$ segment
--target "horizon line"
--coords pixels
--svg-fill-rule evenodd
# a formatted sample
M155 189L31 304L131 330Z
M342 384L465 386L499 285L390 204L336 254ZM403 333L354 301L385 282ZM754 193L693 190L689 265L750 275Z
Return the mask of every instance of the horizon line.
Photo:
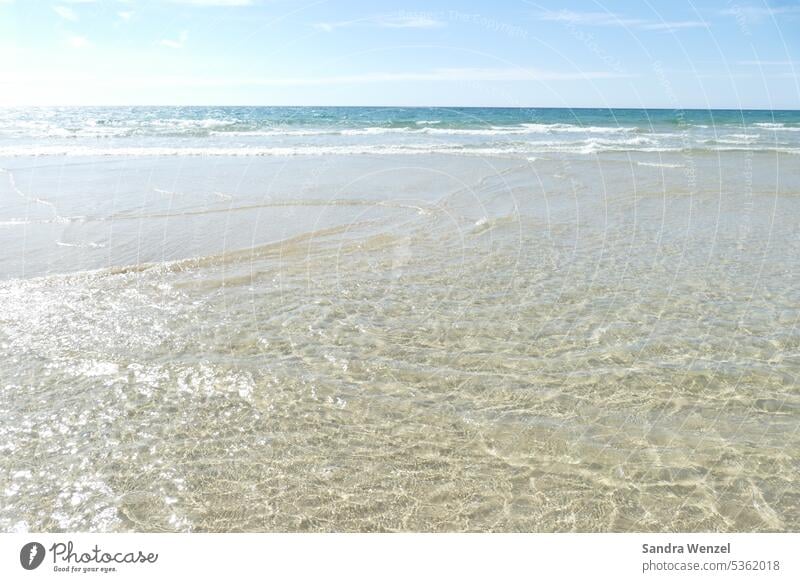
M69 108L94 107L105 108L134 107L185 107L208 108L215 107L226 108L237 107L270 108L362 108L389 109L519 109L584 110L598 110L602 111L615 110L668 111L742 111L787 112L800 112L800 108L793 109L781 108L753 107L733 107L729 106L715 107L706 106L702 107L627 106L588 107L584 106L529 106L519 105L511 106L489 105L317 105L237 104L233 103L227 104L216 103L200 104L101 104L66 104L52 103L50 104L34 104L14 105L0 104L0 109L27 108L52 108L56 107Z

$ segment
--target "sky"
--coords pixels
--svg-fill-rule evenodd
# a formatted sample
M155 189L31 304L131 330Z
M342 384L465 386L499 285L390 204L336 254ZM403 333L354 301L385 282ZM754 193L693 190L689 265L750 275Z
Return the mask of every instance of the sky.
M800 109L800 0L779 1L749 0L523 1L241 0L0 0L0 105L320 105L721 108Z

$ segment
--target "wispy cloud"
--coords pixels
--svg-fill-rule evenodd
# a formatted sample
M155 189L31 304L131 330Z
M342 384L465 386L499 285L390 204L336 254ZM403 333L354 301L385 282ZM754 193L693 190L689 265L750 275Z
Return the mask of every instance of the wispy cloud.
M134 11L121 11L117 13L117 14L121 20L125 21L129 21L133 16L135 14Z
M313 27L326 32L331 32L336 29L352 25L354 22L319 22L311 24Z
M540 20L558 22L578 26L620 27L665 32L669 32L682 29L697 28L708 28L708 23L698 20L672 21L662 21L637 18L629 18L618 14L606 12L579 12L566 10L542 12L538 16Z
M355 20L331 22L321 22L312 24L314 27L324 31L329 32L339 28L343 28L355 26L374 26L384 28L409 29L412 28L423 29L438 28L444 26L443 22L429 16L423 15L395 15L381 15Z
M373 18L373 22L378 26L386 28L437 28L445 25L444 23L431 17L423 15L386 15Z
M188 31L182 31L179 36L177 40L169 39L164 39L160 40L158 44L162 46L167 47L173 49L182 49L184 46L188 38Z
M791 5L775 6L761 6L747 5L743 6L737 5L727 9L720 11L720 14L729 16L750 18L751 19L757 19L782 15L800 14L800 5L795 3Z
M670 31L693 28L708 28L708 24L702 21L686 20L688 21L676 21L654 22L644 24L639 27L646 30L665 31Z
M200 6L223 6L234 7L249 6L253 4L253 0L169 0L172 2L178 4L182 4Z
M71 8L64 6L57 5L52 7L53 11L59 16L64 19L70 21L77 21L78 17L76 13Z
M624 18L612 13L600 12L578 12L567 10L562 10L558 11L550 11L539 14L539 20L552 21L593 26L637 26L647 22L639 19Z
M78 35L71 35L67 37L67 43L72 47L77 49L91 47L91 43L86 37Z
M69 84L82 83L103 86L112 85L116 87L165 87L169 86L205 88L210 87L279 87L312 86L421 81L453 82L508 81L537 81L541 82L578 81L627 77L632 76L602 71L565 73L545 70L527 69L494 69L452 68L410 72L378 72L349 75L293 77L195 77L172 75L157 75L139 76L135 75L101 76L86 72L40 71L36 73L0 72L0 85L18 85Z
M348 75L297 77L266 77L181 80L181 83L191 84L277 86L305 86L426 81L447 82L537 82L609 79L630 77L631 75L605 71L563 72L535 69L511 68L439 68L425 71L397 72L377 72Z
M800 66L800 61L784 60L744 60L736 62L738 65L747 66L758 66L756 67L768 66L787 67Z

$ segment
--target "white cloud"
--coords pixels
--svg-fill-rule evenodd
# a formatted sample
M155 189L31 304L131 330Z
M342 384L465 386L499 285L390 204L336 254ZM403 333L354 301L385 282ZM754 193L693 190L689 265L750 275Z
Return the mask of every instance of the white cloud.
M174 75L164 76L138 76L134 75L112 76L99 76L85 72L69 73L58 71L31 73L0 72L0 85L72 84L76 83L110 85L118 87L163 87L168 86L191 87L239 87L254 86L277 87L312 86L423 81L450 82L561 81L579 81L630 77L630 75L602 71L566 73L534 69L507 68L497 69L463 68L452 68L410 72L379 72L349 75L298 77L186 77Z
M332 85L426 81L445 82L526 82L566 81L628 78L632 75L604 71L570 72L566 73L545 70L516 68L489 69L477 68L441 68L427 71L399 72L379 72L349 75L298 77L209 78L182 78L160 79L157 84L195 85L202 86L299 86Z
M544 12L539 15L540 20L561 22L593 26L637 26L646 23L646 21L639 19L620 18L617 14L601 12L578 12L567 10L561 10L552 12Z
M708 24L702 21L666 21L662 22L654 22L641 25L642 29L668 32L676 30L694 28L708 28Z
M77 21L78 17L76 13L70 8L65 6L57 6L59 5L51 7L57 15L66 20L73 21Z
M397 16L387 15L376 17L373 20L377 26L388 28L435 28L443 26L442 22L428 16L422 15L399 15Z
M85 48L91 46L91 43L86 37L78 35L72 35L67 38L68 45L74 48Z
M753 19L783 15L800 14L800 5L796 5L773 6L774 7L764 6L743 6L735 5L734 7L720 11L720 14L729 16L742 17Z
M129 21L133 16L135 14L134 11L121 11L116 14L124 21Z
M444 23L429 16L423 15L409 15L405 14L393 15L389 14L354 20L333 22L321 22L312 24L314 27L327 32L330 32L338 28L342 28L356 26L376 26L382 28L412 28L425 29L443 27Z
M674 21L663 21L629 18L611 12L579 12L567 10L559 10L561 11L544 12L538 15L540 20L566 23L572 25L632 28L636 29L667 32L692 28L707 28L709 24L698 20Z
M253 4L253 0L171 0L171 2L178 4L182 4L200 6L225 6L232 7L249 6Z
M736 62L738 65L749 66L785 66L787 67L800 66L800 61L784 60L745 60Z
M160 40L158 44L173 49L182 49L184 46L188 38L188 31L182 31L179 36L177 40L168 39L164 39Z

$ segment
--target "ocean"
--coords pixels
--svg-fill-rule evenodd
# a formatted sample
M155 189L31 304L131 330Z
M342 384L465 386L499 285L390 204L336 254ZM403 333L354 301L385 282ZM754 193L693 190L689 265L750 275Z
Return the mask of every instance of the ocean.
M800 111L231 107L0 108L0 531L542 531L800 531Z

